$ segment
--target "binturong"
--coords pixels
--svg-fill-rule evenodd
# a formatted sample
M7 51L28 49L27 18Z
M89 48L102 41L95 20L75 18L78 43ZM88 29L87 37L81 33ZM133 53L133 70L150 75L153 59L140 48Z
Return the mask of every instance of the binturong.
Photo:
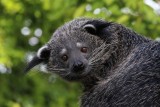
M68 81L76 81L82 83L84 87L83 94L81 97L80 106L83 107L160 107L160 43L144 37L125 27L123 25L98 19L80 18L69 22L65 24L56 30L50 40L43 46L38 50L36 55L31 61L26 68L25 72L28 72L30 69L39 64L45 62L47 66L47 70L52 73L56 74Z

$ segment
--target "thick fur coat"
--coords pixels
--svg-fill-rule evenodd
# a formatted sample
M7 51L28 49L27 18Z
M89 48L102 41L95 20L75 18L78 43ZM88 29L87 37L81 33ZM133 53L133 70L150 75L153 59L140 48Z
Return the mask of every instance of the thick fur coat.
M48 43L44 46L38 50L37 55L33 59L27 66L26 71L30 70L34 66L42 62L45 62L49 71L55 73L59 75L63 78L69 81L76 81L82 83L84 86L84 92L81 98L81 107L160 107L160 43L149 39L144 37L125 27L119 24L102 20L94 19L82 18L80 19L76 19L63 25L63 26L57 29Z

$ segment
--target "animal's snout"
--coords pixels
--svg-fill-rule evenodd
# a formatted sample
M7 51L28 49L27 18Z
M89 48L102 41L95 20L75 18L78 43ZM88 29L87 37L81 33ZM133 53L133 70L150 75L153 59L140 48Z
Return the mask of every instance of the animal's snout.
M77 61L73 64L73 68L72 71L75 72L79 72L84 70L85 68L85 64L81 61Z

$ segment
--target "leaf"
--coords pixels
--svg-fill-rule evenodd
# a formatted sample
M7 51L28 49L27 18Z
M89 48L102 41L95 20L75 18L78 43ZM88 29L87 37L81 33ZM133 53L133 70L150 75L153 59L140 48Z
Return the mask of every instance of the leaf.
M75 18L83 15L85 11L85 6L87 5L82 5L78 7L75 11L73 17Z

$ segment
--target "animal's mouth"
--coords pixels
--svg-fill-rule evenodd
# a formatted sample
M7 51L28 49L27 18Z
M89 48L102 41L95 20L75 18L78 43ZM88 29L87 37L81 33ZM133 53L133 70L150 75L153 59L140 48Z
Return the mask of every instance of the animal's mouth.
M71 71L67 73L68 74L63 77L63 78L70 81L77 81L85 78L89 75L90 71L90 68L86 68L80 72L76 73L75 72L71 72Z

